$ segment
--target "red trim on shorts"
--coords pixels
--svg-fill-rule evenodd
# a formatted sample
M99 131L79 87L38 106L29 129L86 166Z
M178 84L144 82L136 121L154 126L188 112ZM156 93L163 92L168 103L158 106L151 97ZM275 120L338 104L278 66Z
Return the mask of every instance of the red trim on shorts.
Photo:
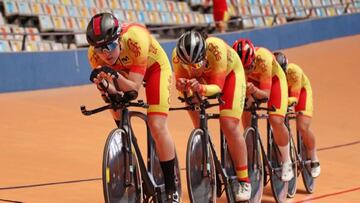
M233 117L229 116L220 116L220 119L224 119L235 120L240 121L240 119L238 118Z
M271 88L270 97L268 103L268 108L271 108L273 104L277 110L281 108L281 86L279 78L276 75L272 77L272 84Z
M157 112L149 112L148 111L147 116L152 115L158 115L166 117L169 115L167 113Z
M295 107L295 111L298 112L298 111L302 111L306 110L306 103L307 97L307 93L305 88L302 88L300 92L299 99L298 98L298 103Z
M225 80L222 92L223 93L222 98L223 99L225 103L224 105L220 105L220 110L227 109L232 109L234 96L235 92L236 78L235 74L232 70L227 76Z
M147 103L150 105L158 105L160 102L160 89L161 71L159 63L156 62L147 69L145 74L144 79L146 82L146 91Z
M94 33L96 36L101 34L101 16L98 16L94 18L93 21L93 25Z
M246 165L244 166L239 166L241 167L237 166L236 168L236 171L240 171L248 169L248 166Z

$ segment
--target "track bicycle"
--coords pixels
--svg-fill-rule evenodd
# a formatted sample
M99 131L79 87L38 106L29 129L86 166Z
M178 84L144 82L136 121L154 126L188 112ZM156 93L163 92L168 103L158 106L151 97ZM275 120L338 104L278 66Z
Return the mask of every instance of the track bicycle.
M238 188L237 178L233 164L224 135L220 129L221 149L221 161L217 154L208 129L208 119L219 119L220 115L208 113L205 111L209 108L221 105L223 102L221 99L221 94L217 94L213 96L202 98L199 94L195 93L195 97L187 97L185 92L184 94L185 98L179 98L181 101L186 103L185 107L170 108L170 110L178 110L199 111L200 127L193 130L190 135L188 140L186 156L186 169L187 185L190 201L193 203L203 203L216 202L216 198L221 196L225 191L228 202L233 203L235 200L233 191ZM218 103L210 103L209 99L217 99Z
M256 203L261 202L264 186L270 181L273 196L276 202L280 203L286 201L288 190L288 182L283 182L281 179L282 171L281 158L281 154L277 145L275 142L273 133L270 125L268 112L275 111L275 107L272 106L271 108L261 107L261 103L266 103L269 99L258 99L253 96L254 100L248 108L245 108L245 111L249 111L251 114L251 126L245 129L244 134L248 152L248 164L249 176L252 188L252 192L250 202ZM266 152L258 128L258 119L267 119L267 145ZM267 113L261 113L258 111L264 111ZM290 147L294 143L290 142Z
M110 109L121 112L121 120L118 127L112 130L109 134L105 145L103 154L102 177L104 197L106 203L140 203L144 202L149 203L160 203L165 202L166 195L165 190L164 178L156 150L155 144L147 124L147 116L141 112L129 110L129 107L147 108L149 106L141 100L137 100L137 102L131 102L137 98L137 91L130 91L123 94L106 94L109 104L92 110L87 110L85 106L81 106L81 111L84 115L88 116ZM146 126L147 152L146 165L137 141L137 138L133 130L131 123L132 118L138 118L142 120ZM177 157L176 156L175 167L175 181L179 195L181 196L181 190L180 171Z
M296 130L297 150L295 147L295 153L294 158L296 159L295 163L297 163L297 168L293 167L294 171L296 171L296 175L293 179L289 181L289 184L288 197L294 197L297 187L296 183L296 179L300 174L301 172L303 181L306 191L310 194L314 192L314 179L311 174L311 160L307 158L307 149L303 141L301 134L298 130ZM289 105L285 119L285 124L289 131L292 140L294 140L294 138L290 124L291 119L292 120L296 120L296 116L302 112L295 112L294 109L294 105L297 103L291 103L293 104Z

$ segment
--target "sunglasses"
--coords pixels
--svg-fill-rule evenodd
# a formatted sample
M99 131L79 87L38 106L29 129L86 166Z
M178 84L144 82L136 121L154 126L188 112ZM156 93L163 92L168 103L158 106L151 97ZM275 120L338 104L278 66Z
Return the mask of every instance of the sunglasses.
M118 45L118 44L117 40L114 41L109 43L105 45L97 47L94 48L95 51L99 53L102 52L112 52Z

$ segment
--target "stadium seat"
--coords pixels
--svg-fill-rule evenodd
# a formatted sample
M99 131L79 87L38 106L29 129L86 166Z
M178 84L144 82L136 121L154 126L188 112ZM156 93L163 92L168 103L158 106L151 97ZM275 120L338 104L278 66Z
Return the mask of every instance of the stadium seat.
M48 0L48 3L59 5L61 4L60 0Z
M151 21L147 24L161 24L162 22L161 23L160 13L156 11L148 11L149 21Z
M79 13L78 8L77 6L67 6L67 10L68 16L73 17L80 17Z
M10 52L12 51L9 44L9 41L5 40L0 40L0 52Z
M39 51L51 51L52 49L51 45L51 41L44 41L40 42L37 42L38 50Z
M212 23L214 23L214 19L212 14L204 14L205 22L209 24Z
M249 16L250 14L249 6L245 5L244 6L240 6L239 9L239 15L242 16Z
M83 0L84 4L83 5L89 8L95 7L95 5L94 0Z
M56 11L54 5L52 4L43 4L44 12L44 14L51 15L49 16L54 16L56 15Z
M54 6L57 14L57 16L69 16L67 12L67 10L65 6L63 5L56 5Z
M0 25L4 25L5 23L3 15L0 13Z
M142 1L140 0L133 0L132 2L133 8L134 10L139 11L143 11L144 9L144 5Z
M92 16L88 7L80 7L78 8L79 14L80 17L84 17L89 18L87 17L92 17Z
M58 16L53 16L51 17L54 25L54 30L57 31L63 31L67 30L66 26L65 25L64 19L62 17Z
M13 35L9 35L9 33L12 33L11 28L7 25L3 25L1 26L0 27L0 39L13 39L14 37Z
M38 42L32 41L26 41L25 46L25 51L33 52L34 51L39 51Z
M268 5L269 3L269 1L267 0L259 0L260 5Z
M130 0L121 0L120 3L120 8L125 10L129 10L133 9L132 4Z
M115 9L120 9L120 7L121 9L120 4L118 0L108 0L109 6L110 8Z
M17 35L13 35L13 39L19 40L23 40L23 34L25 33L25 29L22 27L17 26L19 25L8 25L8 26L13 34L19 34Z
M9 40L9 42L12 52L18 52L22 51L22 41L20 40Z
M167 25L174 23L172 21L172 19L171 14L168 12L159 12L162 24ZM186 22L186 21L184 18L185 22Z
M4 8L4 12L5 16L10 16L17 15L18 13L18 8L16 2L17 1L9 0L4 0L3 2Z
M39 24L40 30L41 32L45 32L54 30L54 25L50 16L48 15L39 15Z
M84 6L83 0L72 0L72 4L70 5L81 7L79 6ZM115 1L117 0L113 0L111 1Z
M177 12L173 13L173 15L175 24L183 24L184 22L184 18L183 13L179 12Z
M99 13L100 11L101 10L95 7L93 8L91 8L89 9L90 13L90 17L91 17Z
M81 18L76 18L77 24L80 30L85 31L87 27L88 22L90 21L89 18L85 18L79 17Z
M148 24L148 19L149 19L147 15L147 12L143 11L137 11L135 12L137 16L137 22L143 24L144 26L147 22Z
M109 7L106 0L96 0L95 3L96 3L96 7L100 9L104 9Z
M30 4L31 13L36 16L44 14L44 11L42 5L39 3L34 2L30 2L29 6Z
M175 2L177 3L177 7L180 12L191 12L191 8L190 10L188 3L184 2Z
M190 13L184 13L184 20L185 24L194 24L194 22L193 15Z
M172 1L166 1L167 7L169 12L178 12L179 11L177 6L176 2Z
M65 24L66 28L66 30L72 31L76 31L80 29L79 28L76 20L74 17L64 17Z
M75 34L75 44L78 46L87 46L88 44L87 40L86 39L86 35L84 34Z
M159 11L160 12L167 12L168 10L167 4L163 1L155 1L155 10Z
M20 0L16 1L16 2L18 6L19 15L24 16L31 16L32 14L29 4L29 2L25 1L18 1Z
M246 16L248 17L244 17L242 21L243 28L246 29L253 28L254 26L253 22L250 16Z
M126 22L130 23L131 22L138 22L137 17L137 16L134 10L127 10L125 11L124 12L124 13L126 17Z
M123 10L117 9L116 10L112 10L114 11L112 12L115 17L120 21L118 22L126 22L126 17Z
M59 51L66 49L62 43L54 42L55 43L51 43L51 46L52 50Z
M145 10L150 11L155 11L156 9L154 1L150 0L144 0L143 2Z
M41 41L41 39L40 35L37 34L39 34L39 30L37 28L33 27L26 27L25 29L25 33L27 33L28 37L27 35L27 40L30 41Z

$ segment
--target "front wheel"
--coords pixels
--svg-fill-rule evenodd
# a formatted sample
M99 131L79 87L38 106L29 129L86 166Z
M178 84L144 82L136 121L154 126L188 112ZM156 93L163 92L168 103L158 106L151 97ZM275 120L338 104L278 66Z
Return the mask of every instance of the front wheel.
M291 136L290 139L289 144L290 150L290 157L293 164L292 166L293 170L294 176L288 183L288 192L287 197L292 198L295 196L297 188L297 169L298 171L297 164L298 159L297 161L296 147L292 136L290 135Z
M282 174L281 155L281 154L277 145L275 144L273 135L271 129L269 135L270 137L268 145L269 149L268 150L268 157L271 164L272 171L270 173L270 177L271 187L274 198L277 203L281 203L286 202L286 200L288 192L288 182L284 182L281 178Z
M103 158L102 177L104 197L106 203L142 203L142 196L141 177L137 157L133 150L130 154L127 150L128 146L126 139L126 134L124 130L120 129L115 129L110 132L106 142L103 154Z
M188 190L190 201L193 203L210 203L216 201L216 174L213 156L210 147L208 143L204 143L204 136L206 136L204 131L200 129L194 129L189 138L187 147L186 156L186 173ZM204 165L204 158L206 158L206 162ZM203 152L207 151L208 156ZM208 150L203 150L205 146Z
M245 129L244 136L245 141L246 141L248 160L248 170L249 178L251 182L251 189L252 187L251 197L249 201L252 203L257 203L261 202L264 186L264 169L262 153L261 148L259 141L256 137L256 133L254 129L255 128L249 128Z
M303 182L307 192L311 194L312 192L313 194L315 185L314 179L311 174L311 160L307 158L307 149L304 143L303 142L302 137L299 132L298 135L298 150L301 157L300 163L301 171Z

